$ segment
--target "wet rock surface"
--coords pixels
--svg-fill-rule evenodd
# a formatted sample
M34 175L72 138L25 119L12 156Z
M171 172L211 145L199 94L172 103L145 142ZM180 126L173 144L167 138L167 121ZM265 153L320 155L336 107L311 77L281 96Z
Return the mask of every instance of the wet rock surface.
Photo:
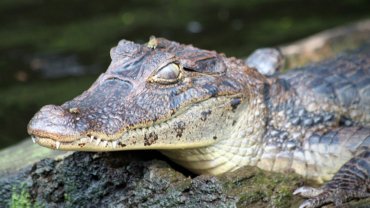
M21 194L22 190L26 190L29 203L49 207L173 207L236 207L254 203L262 199L263 203L269 204L269 198L274 197L263 193L254 194L246 193L239 195L238 191L243 191L249 186L244 186L246 182L255 180L258 169L251 168L252 172L245 174L238 172L217 177L213 176L195 176L173 164L169 165L159 153L148 151L135 152L97 153L88 153L78 152L59 160L53 159L44 159L31 166L11 175L3 175L0 180L1 191L0 195L0 207L10 205L15 194ZM153 157L158 159L148 159Z
M159 153L154 151L135 151L131 152L94 153L82 152L77 152L67 156L55 159L47 158L14 172L0 175L0 207L16 206L51 207L296 207L303 199L291 195L293 190L304 183L302 178L296 175L265 172L253 167L246 167L233 172L217 176L196 176L172 163Z

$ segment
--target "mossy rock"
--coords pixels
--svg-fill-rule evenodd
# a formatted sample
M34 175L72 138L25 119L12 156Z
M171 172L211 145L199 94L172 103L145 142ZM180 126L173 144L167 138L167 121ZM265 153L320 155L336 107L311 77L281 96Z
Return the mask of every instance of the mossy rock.
M292 195L292 191L305 182L300 176L291 173L287 174L267 172L254 167L245 167L233 172L217 176L202 175L198 176L194 175L173 163L156 151L138 151L99 153L80 152L66 153L49 150L44 152L39 152L42 148L29 142L25 142L0 152L0 158L7 158L0 161L0 207L84 207L88 206L105 207L252 207L297 207L304 200ZM351 202L350 207L366 207L370 200ZM7 164L15 164L11 170ZM36 157L28 157L24 155L39 155ZM22 157L24 162L19 162ZM26 154L18 154L22 151Z

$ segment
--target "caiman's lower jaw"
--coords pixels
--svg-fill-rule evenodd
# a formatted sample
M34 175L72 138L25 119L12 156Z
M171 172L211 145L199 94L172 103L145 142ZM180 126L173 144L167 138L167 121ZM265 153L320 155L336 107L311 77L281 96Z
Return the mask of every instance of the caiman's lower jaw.
M33 142L45 147L62 150L85 151L111 151L153 149L182 149L209 146L217 142L222 136L220 132L225 123L220 122L223 118L229 116L226 109L230 108L230 113L234 113L230 105L230 101L234 96L223 96L216 98L211 98L206 100L183 108L177 112L167 120L145 127L135 128L114 136L115 139L106 140L101 137L90 135L89 134L73 139L56 139L39 136L31 134Z
M87 137L82 137L74 141L70 142L63 142L59 141L49 138L40 137L32 135L31 134L32 141L42 146L47 147L52 149L65 150L69 150L90 151L114 151L121 150L121 148L125 146L124 145L118 141L113 141L103 140L99 138L93 136Z

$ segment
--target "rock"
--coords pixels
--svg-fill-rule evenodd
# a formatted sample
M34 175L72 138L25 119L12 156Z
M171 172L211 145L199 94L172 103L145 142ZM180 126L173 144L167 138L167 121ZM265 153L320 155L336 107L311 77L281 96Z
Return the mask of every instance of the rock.
M286 177L281 174L274 175L269 179L263 177L268 176L258 169L249 167L241 169L235 172L218 176L194 175L173 163L156 151L132 151L128 152L93 153L83 152L77 152L64 157L55 158L54 156L40 160L31 165L25 164L23 168L1 173L0 186L0 207L12 205L38 205L46 207L83 207L87 206L106 207L236 207L257 204L253 206L277 204L289 202L286 207L290 206L291 193L300 180L297 176ZM293 178L295 181L292 186L288 185ZM24 144L18 148L28 148ZM253 188L253 183L260 184Z
M370 43L369 34L370 36L370 19L365 19L360 21L350 24L326 30L295 42L280 46L279 48L285 59L285 69L290 69L303 66L307 64L334 57L340 53L346 51L355 49Z
M296 207L302 202L301 198L292 195L293 190L303 184L303 179L295 174L286 174L266 172L254 167L245 167L236 171L217 176L202 175L197 176L173 163L156 151L133 151L100 153L78 152L64 155L60 152L51 151L44 154L44 159L39 160L30 165L26 162L12 170L3 171L4 160L0 161L0 207L94 207L242 207ZM13 148L19 150L5 162L10 163L12 159L22 158L27 161L27 157L18 153L23 149L33 149L23 143ZM4 152L11 155L13 153L6 150L0 153L0 158L4 157ZM39 147L34 151L39 151Z

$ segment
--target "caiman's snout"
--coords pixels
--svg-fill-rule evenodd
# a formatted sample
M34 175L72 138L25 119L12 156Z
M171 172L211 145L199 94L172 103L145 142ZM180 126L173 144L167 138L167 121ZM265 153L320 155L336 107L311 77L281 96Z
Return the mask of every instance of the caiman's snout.
M129 124L125 119L136 121L135 116L138 111L125 112L125 108L128 104L126 99L131 90L131 86L128 82L117 79L110 78L109 76L103 76L89 90L76 98L65 103L60 106L52 105L47 105L43 107L37 112L28 125L28 133L33 137L34 141L43 146L54 148L59 148L59 143L62 150L67 144L72 145L77 142L81 142L81 139L89 138L89 142L96 138L106 141L115 139L114 135L119 138L122 129Z
M53 105L47 105L42 107L38 113L36 113L29 123L28 126L28 133L33 136L37 138L48 138L59 141L65 142L74 141L74 135L78 135L76 125L76 121L79 118L74 114L78 114L78 109L63 109L62 107Z

